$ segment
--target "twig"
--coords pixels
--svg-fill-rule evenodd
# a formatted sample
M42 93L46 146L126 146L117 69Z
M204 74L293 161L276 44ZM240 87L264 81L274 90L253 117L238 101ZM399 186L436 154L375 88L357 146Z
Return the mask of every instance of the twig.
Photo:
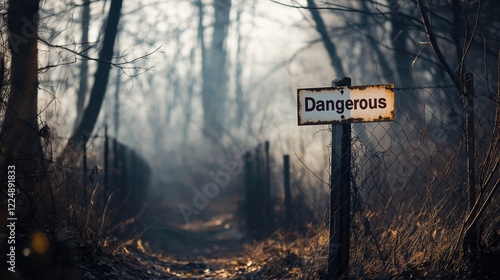
M323 220L322 214L320 212L316 207L314 204L302 190L298 184L296 182L295 184L297 188L298 188L301 193L311 205L312 205L316 212L321 218Z
M114 190L108 197L105 207L103 211L103 214L101 218L101 223L98 229L98 237L100 237L102 232L103 226L104 228L104 223L107 211L108 206L112 197L115 192Z
M67 51L80 57L88 60L95 61L101 63L106 63L118 68L122 70L122 72L126 74L123 70L128 68L122 66L132 64L140 60L148 58L150 56L155 53L161 48L162 48L162 45L161 45L151 52L145 54L139 57L133 59L129 61L124 59L124 61L123 62L119 62L105 61L86 55L82 52L76 51L62 45L57 45L50 43L47 41L39 37L39 41L50 47L57 48ZM150 68L133 67L131 68L136 69L149 70ZM122 58L123 60L123 55Z
M313 172L310 168L306 166L304 162L300 159L296 153L294 153L297 158L302 165L309 171L319 180L325 184L325 185L330 186L330 184L326 182Z
M85 226L85 230L87 230L88 226L88 225L90 214L91 209L94 204L94 200L93 202L96 192L97 188L99 187L99 183L97 183L92 193L90 200L90 204L87 210L87 214Z

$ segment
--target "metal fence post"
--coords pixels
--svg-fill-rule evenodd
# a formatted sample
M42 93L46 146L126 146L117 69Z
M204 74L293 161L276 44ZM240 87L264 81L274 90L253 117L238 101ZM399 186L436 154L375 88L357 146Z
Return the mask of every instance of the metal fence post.
M351 124L344 124L342 125L332 125L332 145L330 186L331 190L330 199L330 233L328 263L328 275L329 279L336 278L343 274L347 271L349 263L350 216L350 184ZM351 78L344 77L332 82L332 87L343 86L351 86Z

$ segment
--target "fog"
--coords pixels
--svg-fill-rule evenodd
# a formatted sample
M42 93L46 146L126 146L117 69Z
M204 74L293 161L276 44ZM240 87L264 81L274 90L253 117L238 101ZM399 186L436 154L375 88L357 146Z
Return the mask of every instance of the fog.
M270 1L143 1L139 3L125 2L114 49L114 59L103 105L93 135L98 139L104 137L104 127L108 126L108 135L130 147L142 156L153 170L153 187L164 191L170 199L193 196L192 187L209 180L208 171L223 168L229 159L241 159L245 152L265 141L270 141L276 184L280 184L281 155L292 154L303 188L321 197L328 187L320 181L328 182L330 134L326 125L302 127L297 126L296 88L329 86L335 77L351 76L353 85L395 84L397 88L437 85L453 85L455 81L439 64L425 32L410 28L417 25L418 16L410 3L362 3L326 4L319 10L302 8L306 3L290 3ZM40 65L59 64L55 69L50 68L40 76L43 87L41 118L51 126L54 135L64 140L54 145L55 154L70 135L77 120L74 108L80 72L77 66L86 58L76 54L84 47L81 43L81 9L57 2L45 2L43 12L42 39L51 42L52 47L41 44ZM396 92L396 120L391 123L370 123L352 126L357 139L374 153L390 151L396 158L405 145L420 145L423 125L429 125L430 135L443 123L450 123L450 114L460 114L461 106L435 107L439 104L457 104L460 100L456 92L445 91ZM96 58L103 37L106 2L95 2L91 8L91 20L88 28L90 48L86 54ZM440 36L445 58L451 58L461 49ZM481 71L481 57L474 54L466 61L475 71ZM447 23L444 16L437 21L436 27L445 37ZM89 60L89 85L94 81L95 60ZM403 129L408 138L401 142L396 139ZM312 11L320 11L320 24ZM431 138L431 151L436 145L431 136L423 136ZM489 88L483 79L479 84L484 88ZM473 45L472 50L480 51L480 46ZM322 37L327 30L331 38ZM396 166L392 173L401 172Z
M328 153L326 149L329 134L324 132L312 135L325 127L298 127L296 119L296 87L329 85L336 74L327 61L327 56L314 31L313 24L304 10L291 9L268 1L234 1L230 8L230 23L224 45L227 56L227 99L217 108L228 122L220 131L212 131L211 138L204 137L204 131L209 125L203 120L202 90L203 76L201 67L202 61L198 31L198 7L190 1L144 1L140 3L125 2L115 52L117 66L112 68L105 99L94 134L103 136L106 123L110 134L139 152L153 166L155 178L159 179L169 172L165 169L173 165L183 166L182 157L198 155L208 161L218 162L221 150L231 149L231 153L243 153L235 144L251 149L258 141L270 140L275 154L296 153L305 160L322 159L311 163L316 168L321 168ZM64 81L54 84L42 98L48 104L41 116L56 128L56 135L62 138L68 137L76 119L74 107L79 72L76 66L82 58L53 48L43 53L43 63L52 63L56 60L71 63L42 75L42 80L53 83L59 78ZM54 31L41 34L55 44L67 45L79 50L81 27L78 21L81 12L57 3L45 3L46 10L60 14L68 23L62 26L60 17L53 17L47 12L48 20L44 23ZM89 30L89 40L93 45L88 56L96 56L102 33L102 4L97 3L92 6L92 19ZM209 3L205 3L204 18L206 44L210 45L213 31L214 9ZM236 98L236 67L241 68L240 84L244 105L239 109ZM241 124L237 125L235 120L240 113L243 118ZM96 64L91 61L89 70L94 72ZM119 98L116 104L117 83L119 83ZM297 151L301 142L307 147ZM376 83L389 81L370 81ZM237 13L241 13L237 22ZM118 125L115 118L118 114Z
M492 278L499 249L499 199L494 195L500 185L500 105L499 101L500 63L500 5L495 1L459 1L165 0L127 1L119 0L8 0L0 4L0 104L0 178L7 178L6 199L0 201L1 228L0 237L8 237L8 253L0 260L11 267L0 272L0 277L52 279L59 274L61 279L150 279L153 275L160 278L329 279L343 275L349 278ZM13 272L17 260L22 272Z

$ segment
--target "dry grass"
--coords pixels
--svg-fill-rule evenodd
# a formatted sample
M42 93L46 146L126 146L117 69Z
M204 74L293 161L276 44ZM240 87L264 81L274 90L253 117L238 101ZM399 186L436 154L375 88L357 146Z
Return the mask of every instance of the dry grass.
M304 236L293 233L286 234L282 231L278 231L264 241L246 247L248 256L257 268L256 275L265 279L319 279L323 277L326 270L328 237L327 230L323 227L319 230L314 230L309 224L310 232Z
M401 212L388 223L384 218L383 213L366 212L353 214L351 228L351 241L349 278L362 279L402 279L415 278L419 279L438 278L474 278L478 279L489 274L471 274L471 267L464 260L460 245L455 249L456 242L461 243L460 231L462 223L455 221L463 219L452 219L445 213L443 208L435 205L424 204L411 212ZM266 240L247 247L248 257L256 268L254 274L265 279L325 279L328 249L328 229L323 225L316 227L309 225L309 233L303 236L296 234L286 234L281 231L276 232Z
M458 237L460 228L454 227L439 217L439 212L430 208L426 208L404 214L399 214L390 222L386 226L382 226L377 220L377 215L369 212L355 214L353 222L356 226L351 237L351 244L357 244L351 247L351 273L357 277L366 278L388 277L395 278L402 278L415 277L419 278L432 277L441 277L458 275L463 267L461 260L451 249ZM446 266L451 259L452 269Z

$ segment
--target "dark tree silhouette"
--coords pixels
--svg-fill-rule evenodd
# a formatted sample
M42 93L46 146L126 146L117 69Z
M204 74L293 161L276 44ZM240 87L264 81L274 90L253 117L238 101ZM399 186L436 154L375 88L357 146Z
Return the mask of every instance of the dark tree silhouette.
M78 124L81 116L83 112L88 89L88 59L82 59L80 66L80 77L79 86L77 94L77 98L76 111L77 115L76 124ZM90 47L89 42L89 38L90 14L90 0L85 0L83 4L81 29L82 29L81 43L82 47L82 54L87 55Z
M2 171L4 173L6 164L15 164L16 172L28 180L23 188L33 187L31 179L43 172L43 153L38 131L37 109L38 87L38 54L37 41L39 0L10 0L8 4L8 15L7 26L9 34L9 47L11 56L10 63L10 87L8 100L0 135L2 143Z
M94 84L92 88L89 102L83 114L80 124L76 127L61 156L60 160L64 161L69 152L77 150L87 143L88 139L94 128L103 102L108 82L116 36L118 30L118 26L123 0L112 0L106 25L102 48L99 53L99 63L96 71Z

